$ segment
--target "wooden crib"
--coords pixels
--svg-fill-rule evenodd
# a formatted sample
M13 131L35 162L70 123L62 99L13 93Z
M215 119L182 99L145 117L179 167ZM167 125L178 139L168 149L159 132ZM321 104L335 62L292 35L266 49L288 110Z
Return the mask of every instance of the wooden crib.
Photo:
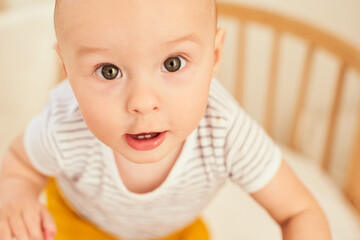
M269 56L269 65L267 77L268 84L265 101L263 126L274 139L297 151L302 151L296 140L299 133L301 119L307 102L307 97L311 88L311 75L315 70L314 60L318 51L325 51L336 58L338 67L335 78L333 95L329 102L328 121L323 141L323 148L320 156L322 169L331 175L332 157L335 142L338 121L342 112L341 108L347 82L348 71L356 72L357 80L360 81L360 51L341 39L309 24L288 17L262 10L249 7L224 3L218 3L218 14L221 19L232 21L232 29L237 31L235 38L236 46L231 60L225 58L224 62L229 61L235 61L233 80L230 89L234 89L234 96L245 109L244 100L244 94L246 90L245 81L247 56L246 52L248 44L247 32L253 26L263 25L271 35L271 48ZM276 102L278 98L278 80L281 63L280 59L282 50L283 38L290 35L299 38L304 47L305 52L302 65L298 75L298 92L294 104L294 110L290 119L287 142L279 138L274 132L274 115L277 106ZM351 152L346 171L346 180L339 181L343 183L342 188L349 201L355 206L360 214L360 114L359 107L357 107L357 124L353 127L351 139ZM310 133L305 139L309 139L313 137ZM360 96L360 88L356 93Z

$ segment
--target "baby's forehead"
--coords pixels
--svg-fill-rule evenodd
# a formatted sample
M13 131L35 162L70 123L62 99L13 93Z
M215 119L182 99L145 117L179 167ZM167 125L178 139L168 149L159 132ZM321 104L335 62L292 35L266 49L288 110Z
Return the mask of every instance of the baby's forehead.
M95 0L55 0L55 16L57 12L61 13L65 13L62 11L65 7L66 8L74 9L74 5L77 5L79 7L87 5L105 4L109 4L108 1L123 2L124 7L128 6L130 3L133 4L140 1L144 3L146 3L150 5L155 1L159 2L164 1L169 1L167 0L153 0L149 1L139 0L105 0L99 1ZM198 3L202 5L203 10L208 12L208 14L216 18L216 0L196 0L196 3ZM182 4L190 8L194 6L193 1L194 0L180 0L182 1L177 1L176 0L177 4Z
M90 4L91 0L55 0L56 9L56 7L60 7L63 3L66 4L79 2L83 4ZM204 4L204 7L216 8L216 0L196 0L196 2L200 2L200 3ZM178 1L179 3L188 4L190 7L191 5L191 1L189 2L185 1L187 0L181 0L183 1ZM136 2L138 0L126 0L125 3L125 5L132 2ZM154 1L158 1L156 0L148 1L149 5L150 4ZM103 1L98 1L96 2L101 2L105 4L106 1L102 0ZM139 1L143 1L145 0L141 0ZM215 10L214 8L213 10Z
M166 7L171 7L176 10L177 8L170 5L175 5L179 6L178 8L190 10L192 8L196 8L198 18L207 19L201 22L208 24L212 24L216 29L216 7L215 0L193 0L170 1L166 0L153 0L149 1L143 0L100 0L102 1L94 0L56 0L54 19L56 35L60 31L67 28L67 24L71 24L74 20L73 16L80 15L82 19L90 18L95 15L98 8L105 4L110 6L112 5L118 9L125 11L127 10L132 15L141 15L143 9L153 9L152 15L157 15L167 10ZM183 11L184 18L188 11ZM80 11L83 9L89 10L84 14L85 11ZM128 23L132 25L132 22Z

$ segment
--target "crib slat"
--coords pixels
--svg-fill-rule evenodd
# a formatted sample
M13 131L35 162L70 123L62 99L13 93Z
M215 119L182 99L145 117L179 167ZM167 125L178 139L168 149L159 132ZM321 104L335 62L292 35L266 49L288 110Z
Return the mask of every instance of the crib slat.
M243 94L244 88L244 69L245 57L246 37L246 25L247 25L245 21L240 21L240 23L238 27L238 46L236 59L237 61L236 75L235 84L235 98L242 107L243 105L243 98L244 92Z
M0 12L4 10L5 10L5 0L0 0Z
M273 132L273 123L274 119L276 89L278 77L279 55L280 47L281 35L281 31L277 30L275 30L275 31L272 48L271 64L270 69L268 88L267 105L265 111L266 111L265 116L265 130L266 130L268 134L272 136Z
M339 112L340 106L345 80L345 75L347 68L347 64L343 61L341 64L338 75L337 84L335 90L335 95L333 105L331 110L330 119L330 120L327 131L327 136L325 139L326 142L322 158L322 167L325 171L329 170L332 146L333 146L333 141L337 124L337 117Z
M359 110L358 125L357 132L355 138L350 164L348 166L348 171L347 178L344 185L344 193L355 206L360 216L360 184L359 186L360 180L360 112Z
M305 101L307 92L309 85L311 69L315 50L315 46L312 44L310 44L307 49L306 57L305 59L304 66L301 78L299 93L297 100L296 108L295 109L294 118L290 132L290 147L294 149L297 149L296 142L296 131L297 131L300 120L300 118L303 112L305 105Z

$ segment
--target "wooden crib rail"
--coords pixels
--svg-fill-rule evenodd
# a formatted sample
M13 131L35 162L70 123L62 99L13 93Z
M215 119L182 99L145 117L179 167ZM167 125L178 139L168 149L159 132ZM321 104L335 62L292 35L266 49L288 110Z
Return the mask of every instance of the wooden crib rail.
M315 52L320 49L326 50L338 59L339 63L339 68L334 96L330 111L330 117L322 157L322 166L325 171L329 171L331 151L333 149L333 145L341 101L344 93L345 76L348 70L354 70L360 74L360 50L339 38L309 24L273 13L241 5L237 5L225 3L217 3L219 16L232 19L238 21L238 50L236 54L237 63L235 87L235 97L241 105L243 102L244 80L244 65L245 59L244 55L246 47L246 34L249 23L259 23L271 28L274 36L271 55L269 78L269 88L267 93L265 113L265 120L264 127L271 136L275 109L275 101L279 59L279 52L281 44L281 38L285 33L293 35L300 38L305 41L307 50L302 72L299 94L296 100L296 105L295 114L290 134L291 138L289 146L296 150L297 148L295 140L301 117L304 111L306 96L309 89L309 82L314 60ZM360 213L360 140L360 119L359 122L359 134L357 142L354 142L353 159L351 165L349 165L350 172L347 183L344 188L345 193L357 207Z
M355 143L351 157L351 161L350 161L348 173L344 188L344 191L346 195L358 210L359 214L360 212L360 159L360 126L357 130L357 134L355 141ZM359 118L357 119L360 119L360 113L359 114ZM360 124L360 120L359 121L359 126Z
M5 10L5 0L0 0L0 12L4 10Z

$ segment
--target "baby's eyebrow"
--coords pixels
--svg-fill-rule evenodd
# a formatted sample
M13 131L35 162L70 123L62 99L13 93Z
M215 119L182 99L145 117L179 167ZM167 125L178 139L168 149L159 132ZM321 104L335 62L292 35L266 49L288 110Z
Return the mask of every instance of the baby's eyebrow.
M180 37L173 40L171 40L165 43L167 45L174 45L178 43L188 41L201 45L202 43L201 39L196 35L194 34L187 34L189 35L185 35Z
M112 51L111 49L98 47L86 46L80 46L76 51L76 55L77 57L81 57L87 54L102 53L107 53L105 52L111 53ZM182 42L191 42L196 44L201 45L202 43L201 39L196 35L194 34L188 34L172 40L168 41L163 44L168 45L174 45L178 44Z
M110 52L109 53L112 51L110 49L98 47L86 46L80 46L76 51L76 57L81 57L87 54Z

